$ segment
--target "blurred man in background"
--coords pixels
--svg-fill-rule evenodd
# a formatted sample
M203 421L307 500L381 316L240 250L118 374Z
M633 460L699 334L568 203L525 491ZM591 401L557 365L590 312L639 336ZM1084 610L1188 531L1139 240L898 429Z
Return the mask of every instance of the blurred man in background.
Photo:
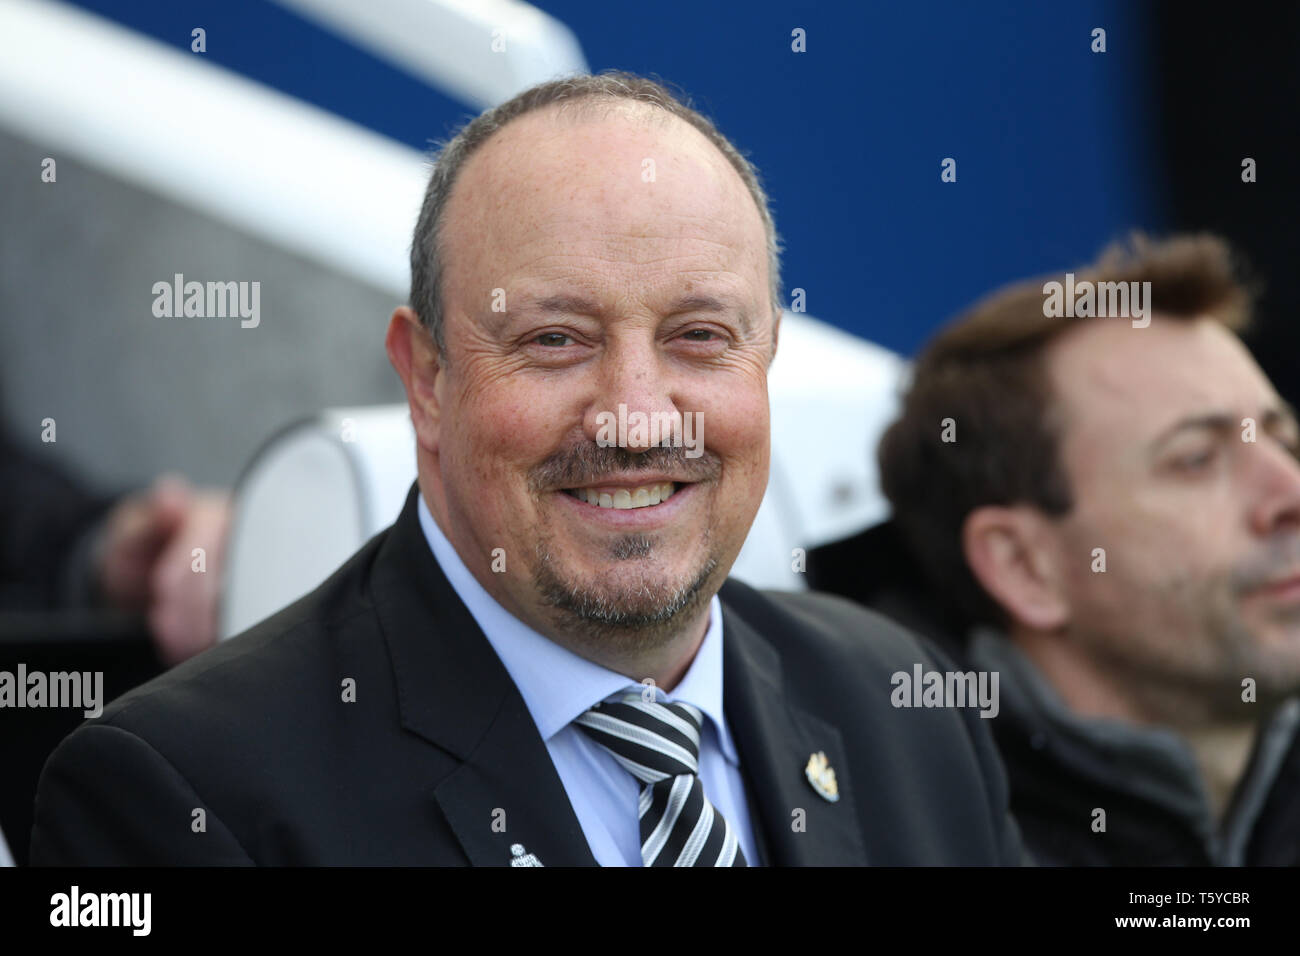
M0 671L11 675L19 668L101 672L108 692L119 693L211 647L216 642L218 601L230 507L226 492L195 489L178 476L161 476L146 489L117 495L96 493L38 452L27 450L0 428L0 642ZM2 714L8 732L0 736L0 767L5 768L0 802L0 865L25 861L38 773L53 746L82 720L83 710L39 707L14 708L12 699ZM203 574L195 571L193 549L204 549Z
M993 724L1013 787L1012 804L1035 858L1048 864L1300 864L1300 702L1300 442L1294 410L1284 403L1236 336L1249 320L1250 296L1236 277L1227 246L1209 236L1119 246L1076 276L1047 277L1065 289L1124 282L1146 314L1101 315L1095 305L1063 315L1056 288L1039 279L1000 290L943 330L919 356L901 415L879 447L882 485L894 508L893 525L814 554L814 583L931 624L932 634L960 619L974 625L965 656L976 667L1001 673L1001 712ZM938 613L902 591L851 577L865 548L892 535L918 562Z

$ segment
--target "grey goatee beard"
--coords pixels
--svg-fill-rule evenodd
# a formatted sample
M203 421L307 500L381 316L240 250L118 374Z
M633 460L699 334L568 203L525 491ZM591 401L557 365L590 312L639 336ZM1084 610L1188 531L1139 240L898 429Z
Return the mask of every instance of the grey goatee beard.
M542 602L551 609L552 623L560 633L598 647L604 652L635 653L661 646L673 638L713 595L707 586L719 566L717 556L711 553L695 577L686 584L675 586L642 584L639 588L612 597L597 587L578 585L564 578L557 569L544 540L537 546L537 561L533 582ZM647 558L654 550L653 538L645 535L625 535L611 544L610 555L620 561Z

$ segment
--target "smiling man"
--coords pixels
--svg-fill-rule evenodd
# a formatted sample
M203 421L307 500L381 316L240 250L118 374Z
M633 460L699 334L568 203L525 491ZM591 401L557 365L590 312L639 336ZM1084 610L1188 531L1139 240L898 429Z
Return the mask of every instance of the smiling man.
M628 74L603 74L537 86L474 120L441 150L414 233L411 302L391 316L386 349L405 386L418 443L418 480L399 519L313 594L199 660L129 694L59 747L43 775L32 854L36 862L365 863L509 865L1016 864L1022 855L991 739L974 709L900 710L890 705L891 674L943 664L886 620L831 597L762 594L727 578L763 497L770 463L767 371L776 351L780 308L777 235L754 169L712 125L657 84ZM670 430L618 429L610 442L609 415L673 424Z

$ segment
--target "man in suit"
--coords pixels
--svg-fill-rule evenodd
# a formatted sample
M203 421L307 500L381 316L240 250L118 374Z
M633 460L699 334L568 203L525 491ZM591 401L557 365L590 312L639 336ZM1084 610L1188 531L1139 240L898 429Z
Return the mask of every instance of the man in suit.
M657 84L626 73L545 83L478 117L440 152L414 236L411 304L393 313L386 348L405 385L417 438L418 479L399 518L315 592L238 638L119 700L62 744L44 771L32 841L36 863L583 865L1016 864L1022 857L1001 771L980 715L973 707L899 708L890 703L893 675L946 666L898 627L835 597L762 594L727 578L764 493L770 456L766 372L775 351L781 307L776 233L754 169L712 125Z
M1300 434L1295 416L1240 341L1251 304L1225 243L1206 235L1120 244L1092 266L1000 289L936 335L919 356L900 416L879 447L882 485L894 508L892 522L809 556L815 584L898 616L923 632L966 642L954 655L1001 675L1001 713L991 722L1011 781L1013 811L1037 863L1077 865L1299 865L1300 844ZM1128 290L1128 315L1103 309L1103 290ZM866 567L865 559L892 567L892 580L844 573ZM1069 311L1053 308L1052 295L1074 288Z

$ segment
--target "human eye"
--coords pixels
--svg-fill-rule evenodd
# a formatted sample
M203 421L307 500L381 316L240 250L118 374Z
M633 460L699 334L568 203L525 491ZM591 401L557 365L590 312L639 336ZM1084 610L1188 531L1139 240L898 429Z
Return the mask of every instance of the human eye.
M540 345L547 348L557 348L562 347L573 342L572 337L562 332L548 331L537 334L532 340L532 343Z
M1171 460L1170 464L1176 471L1189 474L1203 471L1213 464L1217 458L1219 450L1216 444L1178 454Z

